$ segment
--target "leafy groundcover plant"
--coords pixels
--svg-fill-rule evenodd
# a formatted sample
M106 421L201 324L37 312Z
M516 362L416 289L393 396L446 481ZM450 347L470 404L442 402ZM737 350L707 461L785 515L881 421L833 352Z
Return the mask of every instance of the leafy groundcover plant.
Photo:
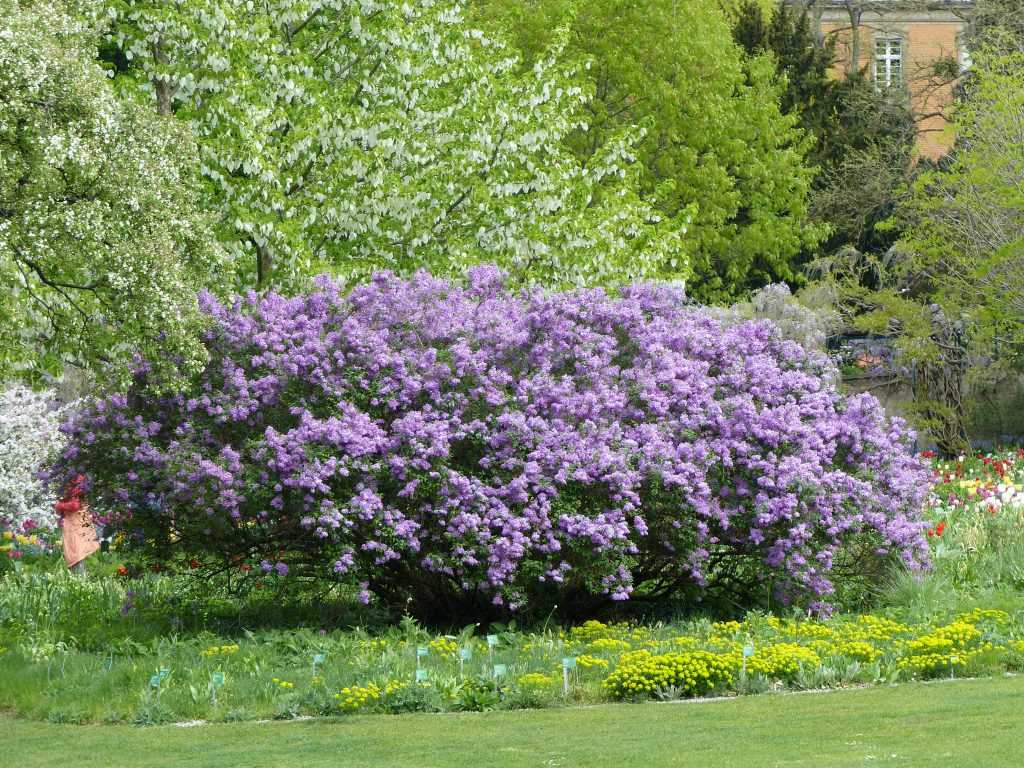
M860 573L898 560L915 569L928 560L920 513L929 477L909 448L907 431L870 396L843 397L827 359L783 338L767 321L722 325L672 287L640 283L618 292L511 290L498 269L480 266L459 284L421 273L406 281L384 272L348 293L325 277L306 296L246 295L227 305L203 297L210 363L190 391L172 396L152 393L143 364L130 391L90 402L64 425L69 442L51 476L57 485L83 473L96 511L146 558L186 559L196 574L251 568L279 578L340 579L360 595L425 616L480 620L496 613L563 604L586 614L607 601L769 593L826 612L836 570L855 562Z

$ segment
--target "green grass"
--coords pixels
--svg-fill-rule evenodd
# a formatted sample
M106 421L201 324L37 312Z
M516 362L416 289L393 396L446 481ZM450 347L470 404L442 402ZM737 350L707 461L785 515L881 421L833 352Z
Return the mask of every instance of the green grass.
M793 695L766 695L729 700L674 704L608 705L590 708L447 715L358 716L334 720L206 725L197 728L57 725L0 718L5 764L25 768L57 766L139 768L177 766L217 767L247 765L316 768L323 766L410 768L562 767L572 768L776 766L818 768L886 765L996 768L1020 765L1020 715L1024 701L1024 677L944 682Z

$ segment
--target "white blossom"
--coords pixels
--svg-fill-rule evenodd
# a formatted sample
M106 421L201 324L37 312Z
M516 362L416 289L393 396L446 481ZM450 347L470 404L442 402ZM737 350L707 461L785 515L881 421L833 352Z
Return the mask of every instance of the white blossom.
M68 13L66 4L51 0L28 3L0 0L0 169L0 375L26 375L39 368L56 374L67 361L88 365L101 360L116 363L110 370L123 375L137 346L162 352L158 357L171 376L199 365L204 353L196 335L195 293L199 283L215 284L220 257L206 221L194 211L196 181L191 166L194 143L185 127L159 118L132 100L119 99L95 55L100 36L81 16ZM76 5L99 15L99 6L77 0Z
M64 439L58 428L64 410L57 408L51 392L38 393L17 384L0 391L0 528L20 532L30 527L52 528L56 520L53 506L57 498L39 481L37 475L46 459L63 447Z
M503 42L469 26L456 0L427 0L399 6L392 0L269 0L256 4L227 0L194 0L174 7L152 0L121 2L113 38L145 73L149 94L166 82L178 115L188 120L200 140L202 168L243 284L294 283L312 269L354 279L380 267L406 272L422 266L439 273L461 272L470 262L493 261L520 277L560 285L624 281L667 272L685 276L689 268L680 246L684 220L661 220L640 197L633 147L640 133L627 130L600 148L585 167L566 148L566 137L585 128L585 106L591 95L581 63L565 59L563 38L527 72L521 72L516 54Z

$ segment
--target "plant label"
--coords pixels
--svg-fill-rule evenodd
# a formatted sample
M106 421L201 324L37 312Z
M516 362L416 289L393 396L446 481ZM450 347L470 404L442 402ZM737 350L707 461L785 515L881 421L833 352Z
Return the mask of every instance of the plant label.
M488 648L492 649L498 645L499 640L497 635L487 635L486 640Z
M504 664L495 664L493 667L493 673L494 677L502 677L506 676L507 672L507 666Z
M426 682L428 675L428 671L424 669L417 669L415 674L415 678L416 682L421 683Z
M322 665L325 661L325 654L321 653L318 653L313 656L313 664L314 666L318 665Z
M223 673L219 672L214 672L211 679L213 685L216 687L223 686L225 681L225 677Z
M423 658L428 656L429 650L427 646L418 646L417 649L417 658Z
M577 659L574 657L564 657L562 660L563 669L567 670L571 669L575 669L577 665Z
M745 645L742 650L743 657L746 658L753 656L755 651L753 645Z
M154 675L149 679L149 684L151 688L158 688L161 682L161 679L159 675Z
M459 654L460 660L464 662L466 661L470 661L472 657L472 650L469 648L461 648Z

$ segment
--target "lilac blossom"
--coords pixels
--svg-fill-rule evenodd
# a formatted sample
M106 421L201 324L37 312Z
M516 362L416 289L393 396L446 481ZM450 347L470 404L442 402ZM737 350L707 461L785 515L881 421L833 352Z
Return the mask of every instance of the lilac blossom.
M246 294L225 305L204 295L210 364L188 393L160 396L147 389L143 372L130 393L92 402L64 424L69 441L53 477L86 474L104 517L144 543L172 530L182 551L248 559L266 572L345 580L367 601L372 593L390 600L475 599L484 605L523 605L537 589L583 589L608 600L711 587L729 562L758 563L757 580L771 581L785 598L827 611L833 564L852 543L916 569L928 561L920 513L929 477L910 449L912 435L868 394L846 397L835 389L835 371L824 355L783 338L769 321L721 323L673 287L641 283L618 291L511 291L496 268L480 267L462 285L421 273L406 281L384 272L347 293L324 276L306 296Z

